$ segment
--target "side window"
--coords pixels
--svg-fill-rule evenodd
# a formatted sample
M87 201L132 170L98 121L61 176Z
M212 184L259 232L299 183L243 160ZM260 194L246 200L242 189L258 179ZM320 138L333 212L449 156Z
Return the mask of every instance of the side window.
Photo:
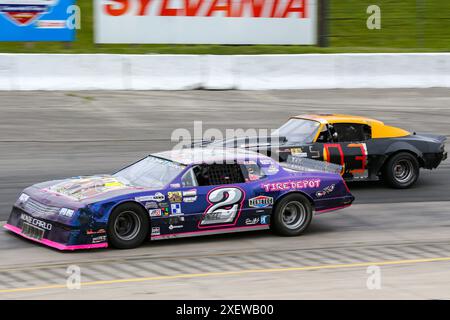
M198 184L194 173L194 169L190 169L185 173L181 179L182 188L183 187L193 187L198 186Z
M328 126L324 125L321 132L320 133L318 137L316 142L321 143L325 143L333 141L331 139L330 131L328 130Z
M265 174L259 165L255 163L253 164L254 163L250 164L242 164L241 167L244 177L245 181L248 182L257 181L267 176Z
M333 124L333 128L337 135L338 142L356 142L365 141L371 138L371 130L370 126L363 124L341 123Z
M219 185L240 183L244 183L245 181L243 174L241 170L240 165L236 164L212 164L208 165L204 164L198 166L193 169L194 174L199 186Z

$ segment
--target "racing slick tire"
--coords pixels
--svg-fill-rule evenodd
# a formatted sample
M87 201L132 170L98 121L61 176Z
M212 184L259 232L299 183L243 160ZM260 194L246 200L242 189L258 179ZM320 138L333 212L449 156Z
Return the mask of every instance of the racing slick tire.
M139 205L131 203L125 203L114 209L109 218L108 223L107 231L109 242L112 247L120 249L128 249L135 248L142 244L149 234L150 223L148 215L146 213Z
M419 177L420 169L419 163L417 157L407 152L401 152L389 158L384 168L383 174L383 178L388 185L394 188L399 189L405 189L410 187L416 182Z
M279 203L276 204L273 214L272 221L272 227L273 231L282 236L297 236L303 233L309 226L312 220L313 214L313 209L311 204L307 198L300 194L291 194L293 195L288 195L281 199Z

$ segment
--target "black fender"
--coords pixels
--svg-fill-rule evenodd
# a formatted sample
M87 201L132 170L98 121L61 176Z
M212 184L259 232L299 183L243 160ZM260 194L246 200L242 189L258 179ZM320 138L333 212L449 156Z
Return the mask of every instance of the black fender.
M385 153L387 156L384 161L383 165L389 157L400 152L407 152L411 153L416 156L418 160L420 165L423 166L424 163L423 152L411 144L407 142L403 141L397 141L390 145L387 149Z

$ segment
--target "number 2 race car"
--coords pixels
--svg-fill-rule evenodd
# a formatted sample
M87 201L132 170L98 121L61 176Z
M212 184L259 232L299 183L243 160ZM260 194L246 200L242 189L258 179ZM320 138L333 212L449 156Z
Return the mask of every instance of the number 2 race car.
M402 129L386 125L380 121L368 118L355 116L330 114L319 114L317 115L304 115L293 117L268 137L248 137L217 141L213 142L203 141L192 145L206 145L245 148L266 154L279 161L283 162L291 155L329 162L341 165L343 169L341 173L346 181L365 180L375 180L382 179L394 188L409 188L418 180L420 168L431 169L437 168L441 162L447 158L447 154L444 149L446 137L436 135L411 133Z
M24 237L61 250L69 250L106 247L110 245L117 248L133 248L140 245L145 239L158 239L266 229L272 228L278 234L288 236L300 235L308 228L314 213L336 210L351 205L354 199L339 173L342 167L317 161L314 165L296 157L290 157L284 167L269 157L248 150L207 148L193 148L159 153L151 155L111 175L74 178L37 184L25 189L14 205L5 228Z

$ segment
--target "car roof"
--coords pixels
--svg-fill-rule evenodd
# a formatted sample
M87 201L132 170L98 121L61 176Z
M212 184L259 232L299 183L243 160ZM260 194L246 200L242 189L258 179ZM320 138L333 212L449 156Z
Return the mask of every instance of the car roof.
M271 159L270 158L250 150L229 148L207 147L199 147L197 148L193 148L179 149L161 152L153 154L151 155L153 156L165 159L185 165L208 163L225 163L228 161L247 161L249 160L256 161L261 158Z
M369 124L373 124L384 125L384 123L378 120L366 117L342 114L307 114L303 115L299 115L292 118L303 119L317 121L323 123L350 123Z
M323 124L332 123L330 124L342 123L365 124L370 126L372 131L372 138L391 138L402 137L410 135L410 132L396 127L386 125L381 121L366 117L341 114L307 114L293 117L295 119L305 119L319 122Z

